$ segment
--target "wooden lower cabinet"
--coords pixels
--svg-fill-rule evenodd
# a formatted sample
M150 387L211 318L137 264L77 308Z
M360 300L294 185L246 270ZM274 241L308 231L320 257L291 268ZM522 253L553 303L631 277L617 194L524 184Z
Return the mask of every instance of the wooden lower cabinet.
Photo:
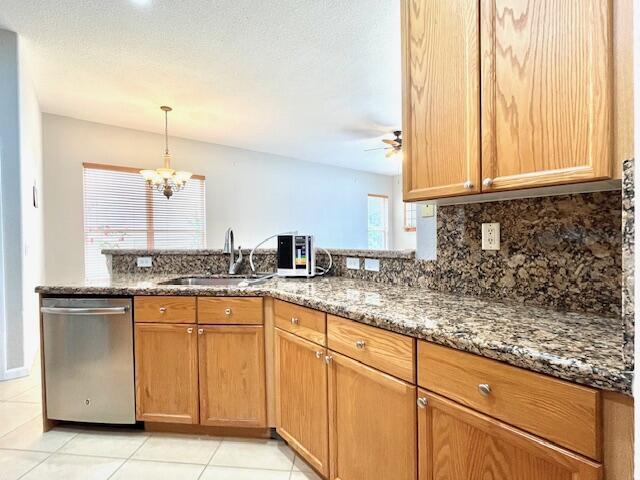
M197 424L199 420L198 381L198 351L196 327L189 325L143 323L135 325L135 353L136 417L138 421Z
M416 387L396 378L331 351L328 356L330 360L329 377L329 412L330 478L334 480L415 480L417 476L416 403ZM448 477L457 480L466 477Z
M200 395L200 424L213 426L266 428L265 360L264 345L264 327L260 325L242 325L228 326L198 326Z
M276 423L278 433L312 466L325 477L329 475L328 450L327 367L325 361L326 352L325 348L277 328L275 334Z
M499 421L427 391L420 390L418 394L419 405L418 412L419 480L481 480L490 478L494 480L601 480L603 474L601 465Z

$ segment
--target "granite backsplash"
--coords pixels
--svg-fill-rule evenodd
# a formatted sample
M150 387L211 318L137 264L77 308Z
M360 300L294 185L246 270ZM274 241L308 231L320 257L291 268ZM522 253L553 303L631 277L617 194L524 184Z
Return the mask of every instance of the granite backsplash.
M634 218L635 211L634 204L634 160L626 160L623 165L622 225L622 316L624 327L624 347L623 351L625 366L628 370L633 370L634 366L635 310L634 291L634 273L635 251Z
M438 207L437 261L418 261L412 252L384 252L345 250L331 250L334 260L333 275L428 288L438 291L511 300L563 310L588 312L621 317L622 255L622 204L620 191L602 192ZM111 256L111 268L114 273L148 273L205 274L224 273L228 267L228 258L219 250L195 251L108 251ZM501 249L497 251L481 251L481 226L482 222L499 222L501 226ZM348 256L380 258L380 271L348 270L345 261ZM273 271L275 267L275 250L265 250L256 252L255 263L258 271ZM150 253L154 260L152 269L137 269L135 256ZM319 252L317 262L321 265L326 264L326 256ZM241 274L250 271L246 257Z

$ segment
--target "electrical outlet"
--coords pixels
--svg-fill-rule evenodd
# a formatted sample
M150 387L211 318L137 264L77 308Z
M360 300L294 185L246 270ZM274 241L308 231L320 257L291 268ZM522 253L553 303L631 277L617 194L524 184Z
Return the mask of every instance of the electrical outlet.
M491 250L495 251L500 250L500 223L482 223L482 250Z
M365 270L370 271L378 272L380 269L380 260L378 259L373 259L365 258L364 266Z
M152 257L146 256L148 257L137 257L137 267L142 268L148 268L152 267Z
M356 257L347 257L346 260L346 267L347 269L358 270L360 269L360 259Z

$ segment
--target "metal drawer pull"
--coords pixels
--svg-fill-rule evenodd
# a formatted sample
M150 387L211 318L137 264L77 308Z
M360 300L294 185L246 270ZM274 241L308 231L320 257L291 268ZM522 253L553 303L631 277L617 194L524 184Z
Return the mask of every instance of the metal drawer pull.
M166 307L160 307L159 309L160 313L165 313L167 309Z
M320 351L316 351L315 354L316 358L319 359L321 358L324 352Z
M201 335L204 333L204 330L201 328L198 329L198 334Z
M326 357L325 355L325 363L328 365L332 363L333 357L331 355L327 355Z
M491 392L491 388L489 384L479 384L478 386L478 390L481 395L485 397L487 397L489 396Z
M232 314L232 309L230 308L226 308L224 311L225 315L229 316L230 315Z
M491 187L493 184L493 179L489 178L485 178L483 181L483 186L487 187Z
M193 334L193 327L189 327L188 329L187 327L187 333L191 334L192 332Z
M300 324L299 323L299 319L296 317L291 317L291 324L296 325Z
M417 405L418 407L423 409L426 408L426 407L428 403L428 399L425 397L418 397L417 401Z
M119 315L124 314L128 311L128 307L123 306L121 307L92 307L88 308L46 307L41 307L41 313L60 315Z
M355 342L356 347L359 349L364 349L366 344L364 340L359 340Z
M465 183L464 181L463 187L468 190L473 188L473 183L470 181L466 181Z

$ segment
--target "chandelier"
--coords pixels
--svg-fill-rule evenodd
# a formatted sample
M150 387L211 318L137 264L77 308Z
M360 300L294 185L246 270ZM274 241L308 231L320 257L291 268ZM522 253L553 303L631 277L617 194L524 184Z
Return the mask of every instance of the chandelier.
M164 164L163 168L159 168L154 170L148 169L139 171L149 188L163 193L166 198L170 199L173 193L180 191L185 185L187 181L192 177L192 173L187 171L176 171L171 168L171 157L168 146L168 112L172 111L172 108L168 106L160 106L161 110L165 112L165 151L163 156Z

